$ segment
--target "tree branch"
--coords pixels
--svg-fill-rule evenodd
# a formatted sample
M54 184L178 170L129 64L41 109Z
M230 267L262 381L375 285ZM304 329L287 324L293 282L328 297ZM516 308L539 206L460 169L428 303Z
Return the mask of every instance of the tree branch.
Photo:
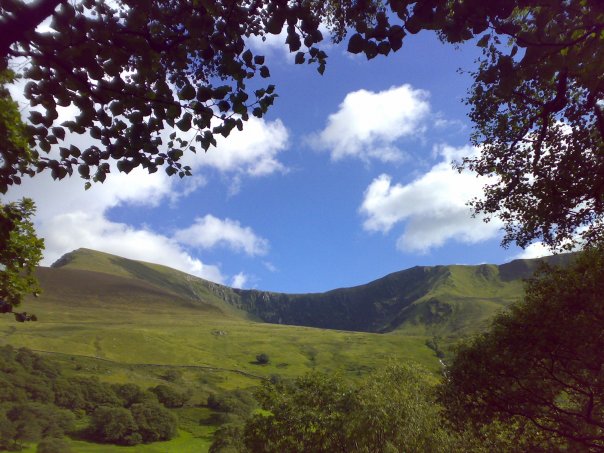
M43 22L48 17L52 15L56 8L67 0L36 0L28 4L22 4L12 12L4 16L0 21L0 69L6 68L10 46L25 39L28 33L33 32L39 24Z

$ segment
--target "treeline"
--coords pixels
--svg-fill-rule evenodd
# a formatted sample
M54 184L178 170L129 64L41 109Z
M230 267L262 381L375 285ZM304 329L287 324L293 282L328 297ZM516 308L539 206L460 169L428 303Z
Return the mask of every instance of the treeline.
M67 433L74 433L76 419L89 420L86 428L77 432L78 437L91 441L130 445L172 439L177 433L177 417L168 408L181 407L189 396L166 385L159 385L146 390L134 384L106 384L93 377L65 377L59 365L24 348L16 349L10 346L0 347L0 450L20 450L25 442L39 442L38 451L68 451L68 444L59 440Z

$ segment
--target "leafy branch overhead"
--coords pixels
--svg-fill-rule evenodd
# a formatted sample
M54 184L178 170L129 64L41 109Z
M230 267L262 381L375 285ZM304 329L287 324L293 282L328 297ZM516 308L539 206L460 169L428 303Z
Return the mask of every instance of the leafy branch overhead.
M474 126L472 141L480 150L479 156L465 158L458 166L492 178L482 199L471 202L476 212L504 219L506 244L516 242L523 247L541 237L551 246L567 245L579 232L589 241L603 237L604 193L604 112L604 4L599 0L462 0L347 0L343 1L275 0L116 1L6 0L0 7L0 61L5 67L20 56L27 59L25 96L38 111L30 113L30 146L39 154L32 164L25 153L16 161L8 159L0 172L0 190L19 183L20 174L49 170L59 179L76 172L86 180L103 181L115 160L119 171L128 172L140 165L152 173L163 167L168 174L189 175L191 170L179 161L184 154L215 146L217 135L227 136L235 128L241 129L250 115L263 117L277 96L274 85L263 82L272 76L263 56L254 54L248 45L251 38L283 33L297 64L312 63L323 74L328 56L320 49L325 25L336 43L347 38L347 50L370 59L399 50L408 37L423 30L434 31L443 41L455 44L473 41L483 49L467 101ZM88 134L96 140L84 150L64 141L68 133ZM74 121L58 123L57 107L75 106L79 113ZM190 134L186 140L174 132L168 137L162 131L173 128ZM52 19L48 32L36 27L50 15Z

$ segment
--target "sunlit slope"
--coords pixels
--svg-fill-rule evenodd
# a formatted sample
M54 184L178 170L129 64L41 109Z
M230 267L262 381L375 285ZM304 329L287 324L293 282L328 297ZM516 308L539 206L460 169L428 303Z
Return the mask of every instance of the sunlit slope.
M86 356L127 364L148 364L213 368L224 377L224 387L242 385L254 379L272 375L297 376L311 369L338 370L354 375L385 364L390 360L415 360L436 371L439 366L433 351L426 346L426 340L437 336L448 342L482 329L493 316L513 301L522 297L522 278L530 276L538 264L535 260L519 260L503 265L417 267L391 274L368 284L321 293L292 295L250 290L236 290L209 282L160 265L135 261L80 248L64 257L51 268L40 268L38 274L44 291L39 298L29 298L22 308L39 316L39 322L20 324L6 316L0 318L0 342L45 351ZM268 354L271 360L267 366L256 365L255 356L261 353ZM563 263L569 255L553 259Z
M234 293L230 288L201 279L162 265L132 260L101 252L81 248L65 255L51 266L53 269L87 271L119 277L133 281L143 283L160 291L169 293L181 300L186 300L193 304L212 305L226 314L242 318L253 318L249 313L235 309L231 304L224 302Z
M392 360L403 361L414 360L435 371L440 368L433 352L426 346L424 336L403 336L329 330L261 323L246 318L247 314L230 306L210 289L213 284L161 266L150 265L89 251L76 251L68 263L66 259L53 268L40 268L38 274L43 290L39 298L28 298L21 309L37 314L39 321L30 323L17 323L8 316L0 317L0 344L29 347L35 350L90 357L133 366L144 364L208 369L216 374L220 387L231 388L256 384L257 376L266 378L272 375L297 376L313 369L342 372L354 376L384 365ZM269 354L269 365L257 365L255 356L261 353ZM93 271L95 258L99 258L101 272ZM215 284L217 293L232 291Z

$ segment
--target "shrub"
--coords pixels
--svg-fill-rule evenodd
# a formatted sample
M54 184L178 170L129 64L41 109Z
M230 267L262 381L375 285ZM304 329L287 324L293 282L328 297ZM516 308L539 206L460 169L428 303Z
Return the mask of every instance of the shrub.
M161 384L148 390L153 393L157 396L158 401L164 405L165 407L172 408L182 407L189 399L189 395L184 392L179 392L168 386L163 384Z
M133 417L131 412L127 409L119 407L99 407L92 415L90 429L94 437L99 441L127 445L133 445L138 443L142 440L137 431L138 427Z
M73 451L68 443L65 439L61 438L49 437L51 438L45 438L37 445L36 453L70 453Z
M175 415L164 407L157 403L145 402L147 403L139 403L132 405L131 412L135 422L138 427L138 433L141 435L143 442L153 442L163 440L168 440L174 437L177 432L177 419Z

